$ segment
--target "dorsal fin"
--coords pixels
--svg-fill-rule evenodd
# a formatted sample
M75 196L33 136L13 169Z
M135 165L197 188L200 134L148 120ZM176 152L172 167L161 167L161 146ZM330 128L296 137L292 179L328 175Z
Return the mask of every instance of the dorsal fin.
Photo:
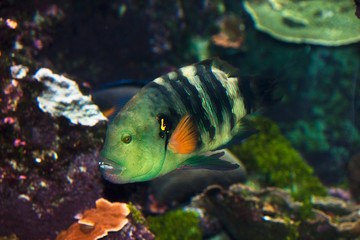
M196 150L198 139L198 133L196 129L196 127L190 115L185 115L180 121L176 127L170 138L168 146L169 149L175 153L184 154L188 154L193 152Z
M239 77L239 70L228 63L220 59L220 58L215 57L196 63L196 65L202 65L206 67L204 68L208 68L214 71L214 68L218 69L222 71L226 74L228 78L233 77Z

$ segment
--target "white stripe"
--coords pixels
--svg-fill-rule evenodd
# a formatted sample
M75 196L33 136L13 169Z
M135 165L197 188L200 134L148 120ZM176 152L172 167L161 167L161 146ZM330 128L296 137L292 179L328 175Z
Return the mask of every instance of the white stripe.
M235 125L233 129L231 130L230 122L230 118L233 117L226 114L225 114L227 123L230 123L228 124L223 124L223 128L222 131L224 135L230 134L232 135L237 134L240 129L240 119L244 117L246 114L245 106L238 87L238 83L239 79L235 77L228 77L229 75L225 72L215 67L212 67L212 71L217 79L219 80L222 85L226 90L228 97L233 101L230 101L230 102L232 106L232 112L235 116Z
M160 85L164 85L165 81L162 77L159 77L153 80L153 81L158 84Z
M196 67L191 65L192 66L187 66L180 69L181 73L188 79L189 83L193 85L196 89L199 94L199 96L201 99L202 106L207 114L208 117L211 125L215 127L218 126L217 118L214 117L213 114L215 111L212 107L211 101L212 101L209 96L204 90L201 83L200 76L197 75L197 72ZM205 140L209 141L210 137L208 132L203 132L202 135L202 139Z
M171 72L166 75L168 75L170 80L176 80L177 78L178 77L176 72Z

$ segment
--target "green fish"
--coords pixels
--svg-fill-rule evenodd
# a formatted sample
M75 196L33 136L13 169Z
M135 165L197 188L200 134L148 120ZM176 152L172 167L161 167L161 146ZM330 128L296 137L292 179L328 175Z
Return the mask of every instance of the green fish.
M189 168L201 168L225 170L236 169L238 165L221 159L223 153L216 151L227 144L241 133L243 128L243 117L277 100L273 96L274 83L270 81L262 81L249 78L240 78L237 70L224 61L216 58L203 61L192 65L186 66L157 78L142 88L123 108L109 125L107 131L104 146L100 154L99 166L105 179L115 183L125 183L147 181L163 175L176 169Z

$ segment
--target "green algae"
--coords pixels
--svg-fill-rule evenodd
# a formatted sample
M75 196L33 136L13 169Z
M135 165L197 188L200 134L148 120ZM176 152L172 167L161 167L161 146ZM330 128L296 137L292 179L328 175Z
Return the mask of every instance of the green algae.
M161 216L151 216L147 218L150 229L155 235L156 239L163 240L175 240L179 239L186 240L193 240L202 239L202 233L200 229L199 224L200 219L197 212L185 210L180 210L171 211Z
M257 180L264 186L276 186L288 190L296 200L302 200L309 199L313 195L326 195L326 190L318 178L313 174L313 170L306 162L296 150L292 147L290 142L282 135L277 125L270 120L263 117L255 117L249 119L250 123L260 132L250 137L240 145L232 148L233 152L238 155L246 167L248 171L254 175L259 176Z
M134 204L130 202L128 205L129 211L130 209L131 216L134 221L136 224L147 225L146 219L145 218L141 212Z

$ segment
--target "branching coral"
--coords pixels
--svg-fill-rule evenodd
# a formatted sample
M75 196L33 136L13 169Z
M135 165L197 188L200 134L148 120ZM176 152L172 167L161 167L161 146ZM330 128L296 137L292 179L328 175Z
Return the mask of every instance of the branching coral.
M128 219L125 217L131 212L125 203L112 203L102 198L96 201L96 208L90 209L81 214L78 222L71 225L67 230L63 231L57 236L56 240L92 240L99 239L107 235L108 231L119 231L128 223Z

